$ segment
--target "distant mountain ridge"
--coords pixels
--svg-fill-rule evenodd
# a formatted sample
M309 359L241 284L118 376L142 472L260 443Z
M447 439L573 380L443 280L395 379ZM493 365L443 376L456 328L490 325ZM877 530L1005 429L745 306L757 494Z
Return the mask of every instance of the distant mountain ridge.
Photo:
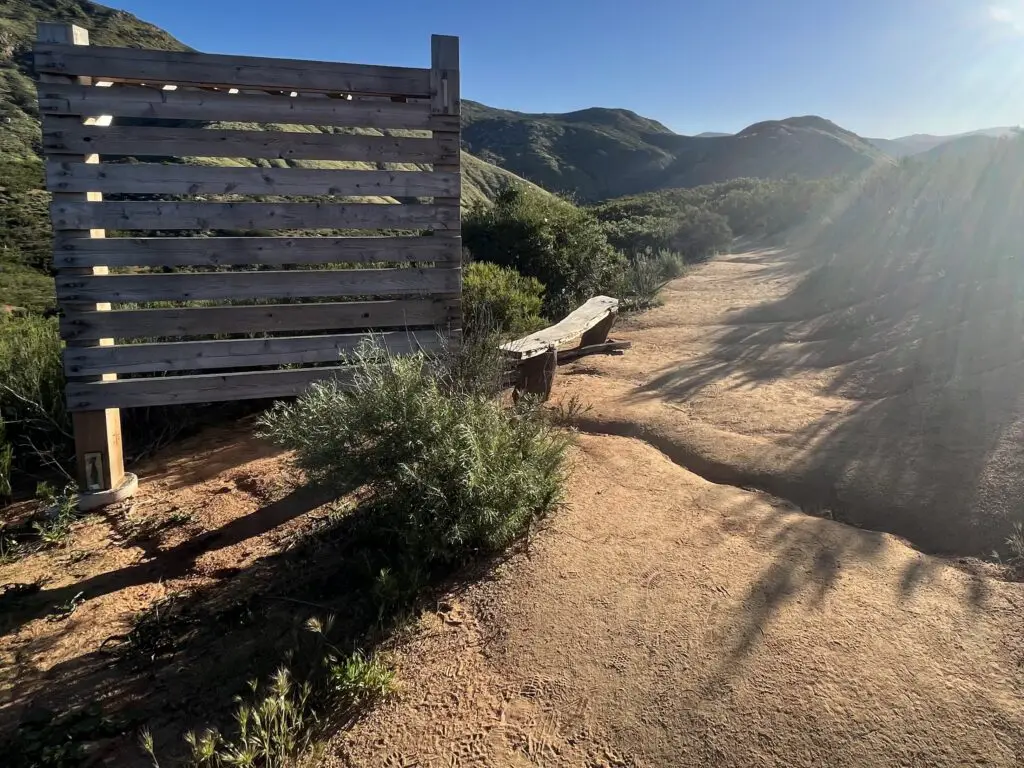
M869 138L867 140L883 151L895 158L914 155L934 149L944 144L968 137L980 136L994 138L1001 138L1014 134L1014 127L1005 126L981 129L959 134L947 135L915 134L892 139Z
M463 144L469 152L555 192L570 192L582 200L597 200L665 188L694 186L744 177L781 178L791 175L811 178L860 173L875 165L891 163L892 159L872 143L817 115L759 122L736 134L688 136L678 135L660 123L624 109L593 108L567 113L527 113L498 109L467 100L463 112Z

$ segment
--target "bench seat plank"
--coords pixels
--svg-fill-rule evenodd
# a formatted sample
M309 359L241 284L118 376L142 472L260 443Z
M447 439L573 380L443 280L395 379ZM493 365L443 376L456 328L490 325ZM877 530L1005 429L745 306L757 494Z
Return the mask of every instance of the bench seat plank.
M503 344L501 349L515 359L524 360L543 354L553 347L557 347L583 335L587 331L596 326L618 310L619 300L608 296L597 296L588 301L557 324L519 339Z

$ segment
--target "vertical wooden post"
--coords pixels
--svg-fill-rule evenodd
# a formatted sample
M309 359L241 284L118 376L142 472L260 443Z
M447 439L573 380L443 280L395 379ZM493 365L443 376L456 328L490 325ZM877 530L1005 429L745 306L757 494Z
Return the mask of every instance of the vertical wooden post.
M617 308L610 311L607 316L596 325L583 333L579 345L581 347L603 344L607 339L609 333L616 319L618 310Z
M516 401L524 394L534 395L539 397L542 401L547 401L551 393L557 369L557 349L554 345L544 352L520 362L518 369L518 379L513 392L513 396Z
M431 35L431 111L432 115L459 116L461 112L459 61L459 38L454 36ZM435 163L433 167L437 171L461 172L460 149L460 128L433 131L434 135L449 145L452 150L453 163ZM435 231L434 236L456 239L454 253L447 263L437 265L462 268L461 223L453 229ZM461 271L458 279L459 295L449 302L449 330L453 335L461 332L462 326L461 301ZM435 205L455 207L459 211L461 204L461 185L458 197L434 197Z
M117 408L72 413L76 451L78 481L83 494L96 494L90 501L83 496L83 506L95 507L117 499L112 496L124 487L125 481L123 461L120 412ZM37 41L41 43L76 45L89 45L89 30L70 24L44 22L37 25ZM69 241L79 238L104 238L106 232L101 229L74 231L54 231L54 251L59 252L69 246ZM66 122L102 125L107 121L98 116L83 119L48 115L43 117L44 130L55 128ZM53 202L102 201L102 194L98 192L72 193L54 191ZM45 74L39 74L38 79L40 89L45 89L45 83L68 83L91 84L90 78ZM113 339L99 339L68 341L68 346L105 346L113 344ZM62 270L62 274L108 274L108 267L98 267ZM88 305L90 310L110 310L110 303ZM99 155L94 154L83 157L85 163L99 163ZM102 380L116 379L116 374L104 374Z

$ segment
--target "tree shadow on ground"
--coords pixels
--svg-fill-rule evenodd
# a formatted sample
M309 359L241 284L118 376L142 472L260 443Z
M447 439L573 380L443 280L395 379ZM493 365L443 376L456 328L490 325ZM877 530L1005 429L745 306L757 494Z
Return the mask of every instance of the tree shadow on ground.
M304 627L309 619L335 616L329 640L343 654L359 649L369 654L388 644L413 606L485 575L494 561L473 564L455 574L453 570L418 573L416 580L398 585L387 576L407 566L391 538L377 530L372 504L360 503L345 511L334 511L304 526L305 530L283 550L240 570L222 574L217 584L170 596L147 609L128 632L111 638L100 647L23 678L4 707L10 740L7 754L18 754L52 715L102 711L102 720L85 718L96 727L80 736L91 752L122 765L148 765L136 743L141 727L152 730L160 753L173 759L184 754L183 732L213 725L230 732L234 697L247 693L249 680L265 680L284 663L301 679L320 663L323 647ZM306 487L216 530L161 553L154 561L117 570L70 586L28 596L21 607L21 617L36 615L62 597L85 591L89 597L185 573L201 554L253 537L339 496L322 488ZM18 653L35 659L60 637L26 641Z
M977 621L989 632L996 621L1016 636L1020 625L1013 610L1005 607L1009 593L998 588L998 570L989 564L968 560L952 561L906 552L884 533L860 530L828 519L780 509L780 515L761 515L753 537L771 557L744 586L737 602L723 615L715 638L724 649L698 688L701 699L717 702L742 679L750 680L782 653L797 663L819 661L837 649L814 650L787 641L806 618L815 626L811 637L830 638L829 630L821 625L823 614L848 620L860 610L880 608L887 617L879 626L880 631L928 637L936 633L955 635ZM861 586L866 578L877 578L877 595L844 592L843 584L854 565L862 572L852 579ZM964 658L965 671L989 665L992 659ZM1002 662L1009 671L1020 663L1019 653L1008 653ZM840 628L836 635L850 641L850 629ZM998 707L999 692L993 692L991 706ZM951 579L950 569L954 568L960 573ZM870 564L870 573L864 573L863 565ZM1015 604L1023 604L1019 592Z
M821 489L819 502L848 523L898 534L928 552L978 556L1000 549L1024 506L1024 261L1018 246L1024 239L1024 220L1016 213L1024 199L1024 142L1014 139L983 155L891 170L865 183L812 245L788 256L773 255L770 269L798 280L785 297L737 313L724 328L712 328L712 349L703 357L659 371L634 397L684 401L711 386L749 389L774 379L806 376L822 395L845 405L801 431L776 439L769 474L794 486Z
M220 528L194 536L169 549L152 549L152 558L112 571L104 572L62 587L39 590L26 597L13 596L0 605L4 612L1 622L5 633L27 622L49 613L53 606L64 603L81 593L91 599L122 590L129 587L181 577L191 571L200 556L259 536L332 500L337 495L327 489L311 486L298 489L250 514L237 518Z
M891 544L881 532L859 530L848 526L838 526L828 519L801 517L786 518L772 534L768 543L773 555L772 563L762 571L745 592L736 614L737 621L729 656L731 663L737 663L747 656L759 642L777 614L787 605L799 601L806 611L820 610L841 579L844 567L852 561L859 563L877 561ZM981 563L968 561L953 563L937 558L918 556L907 560L900 569L896 584L878 583L880 591L894 588L896 600L903 606L914 601L916 591L940 578L944 570L954 567L967 576L949 596L952 602L963 608L968 616L980 617L988 604L992 589L991 572Z

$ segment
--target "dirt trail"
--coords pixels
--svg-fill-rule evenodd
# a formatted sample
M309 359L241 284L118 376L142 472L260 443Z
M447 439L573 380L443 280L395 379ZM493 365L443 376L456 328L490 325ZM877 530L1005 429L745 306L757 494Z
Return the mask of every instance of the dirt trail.
M571 505L537 536L529 553L503 565L492 581L473 587L424 619L416 635L397 655L403 695L330 744L331 765L750 766L1017 765L1024 754L1024 704L1021 667L1024 602L1020 586L968 574L910 549L893 537L806 515L771 497L704 481L637 439L583 435L579 440Z
M892 522L892 530L915 531L891 485L902 471L914 490L916 454L883 454L902 422L887 425L864 416L879 399L850 396L845 365L874 355L861 347L872 334L836 340L833 307L783 318L766 311L799 289L808 274L786 254L768 251L721 258L667 288L664 306L629 320L615 335L634 342L622 357L588 358L561 370L555 400L576 395L592 408L579 419L580 437L569 507L536 537L531 554L506 563L491 582L475 586L423 621L420 631L396 657L405 685L403 696L330 744L336 765L574 765L601 766L764 765L1020 765L1024 755L1024 589L976 560L949 562L920 553L895 536L852 527L828 518ZM949 481L960 481L962 467L950 466ZM963 451L980 447L956 435ZM863 482L877 468L877 486Z
M587 358L568 370L561 390L593 405L582 424L587 429L642 436L706 478L768 490L815 512L825 509L853 525L896 533L925 551L978 557L1001 549L1024 505L1024 302L998 288L1009 276L948 274L927 254L872 260L851 255L828 259L815 252L765 250L722 257L667 287L664 305L628 321L617 335L633 340L634 350L619 358Z

